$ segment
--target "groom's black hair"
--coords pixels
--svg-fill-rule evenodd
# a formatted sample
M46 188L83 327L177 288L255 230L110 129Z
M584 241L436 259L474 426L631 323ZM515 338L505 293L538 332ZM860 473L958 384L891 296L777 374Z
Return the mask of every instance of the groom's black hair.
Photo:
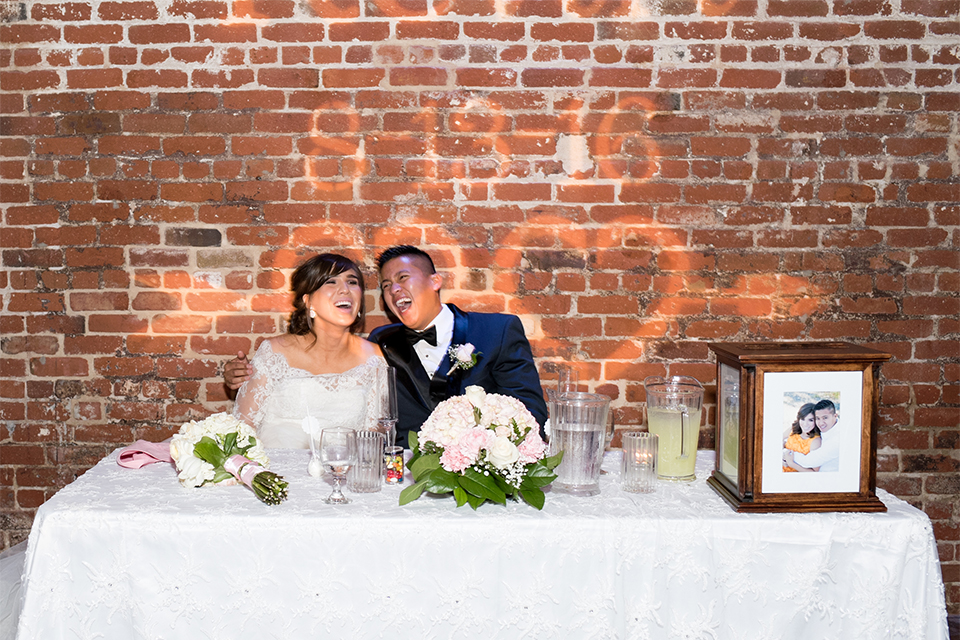
M383 266L389 261L402 256L407 255L413 256L424 259L429 266L429 274L436 273L436 269L431 257L424 251L412 245L399 245L388 248L379 255L377 259L377 264L378 270L382 270Z
M835 414L836 412L836 408L833 402L827 399L822 399L815 404L814 411L829 410Z

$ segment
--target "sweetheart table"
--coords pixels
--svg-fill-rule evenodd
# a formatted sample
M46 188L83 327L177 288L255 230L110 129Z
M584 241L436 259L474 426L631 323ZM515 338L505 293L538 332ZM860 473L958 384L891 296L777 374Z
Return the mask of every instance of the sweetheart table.
M19 638L167 639L260 637L281 638L576 638L803 639L947 638L944 592L930 520L923 513L884 491L878 491L888 513L737 514L704 483L713 463L712 452L699 452L696 481L686 484L659 483L655 494L629 494L619 490L619 451L606 454L600 496L581 498L548 492L542 513L522 503L456 509L453 499L424 497L404 507L397 506L400 487L390 486L375 494L348 494L353 504L333 507L322 502L332 487L306 474L308 451L271 449L272 468L290 480L289 499L279 506L262 505L244 486L181 488L171 465L157 464L136 470L118 467L116 451L41 506L35 519L26 554Z

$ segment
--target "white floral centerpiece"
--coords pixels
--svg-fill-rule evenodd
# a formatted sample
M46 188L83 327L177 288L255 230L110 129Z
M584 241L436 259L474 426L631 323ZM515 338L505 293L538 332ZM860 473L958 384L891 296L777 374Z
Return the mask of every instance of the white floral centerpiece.
M440 402L418 433L410 433L410 446L414 454L408 463L416 483L401 492L400 506L415 500L425 491L437 494L453 493L458 506L468 504L475 509L488 500L505 505L507 497L520 498L538 509L542 509L545 499L542 488L558 477L552 472L562 459L562 453L545 459L546 445L540 436L538 423L523 404L515 398L497 394L488 394L480 386L469 386L463 395Z
M251 489L260 500L268 504L278 504L287 498L287 482L280 476L267 470L270 460L252 428L228 413L221 412L210 416L201 421L191 421L182 425L180 430L170 441L170 454L175 462L181 484L187 487L199 487L206 484L236 484L238 480Z

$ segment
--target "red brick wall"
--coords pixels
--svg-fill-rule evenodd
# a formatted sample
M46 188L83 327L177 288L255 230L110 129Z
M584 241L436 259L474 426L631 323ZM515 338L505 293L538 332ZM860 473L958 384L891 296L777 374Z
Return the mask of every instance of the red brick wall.
M576 360L589 387L614 396L619 424L637 424L645 374L693 374L712 387L715 369L705 343L716 340L845 340L875 346L894 355L882 370L879 484L928 512L938 538L951 613L960 613L960 399L958 233L960 190L960 0L240 0L5 2L0 53L3 305L0 399L0 525L3 547L25 538L38 505L116 446L141 437L161 440L181 422L228 406L218 383L222 361L283 326L288 271L304 254L338 250L366 263L392 242L416 243L433 252L447 279L447 297L473 309L514 312L523 318L540 363ZM712 411L701 444L712 446Z

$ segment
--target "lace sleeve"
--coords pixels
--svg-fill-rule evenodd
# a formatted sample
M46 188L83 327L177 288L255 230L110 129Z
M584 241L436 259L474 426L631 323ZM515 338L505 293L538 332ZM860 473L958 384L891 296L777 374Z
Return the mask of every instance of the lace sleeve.
M258 434L265 415L266 403L273 391L278 379L277 371L272 371L272 362L276 357L268 341L264 341L257 350L251 361L253 372L252 377L239 388L232 415L248 424L256 430Z

